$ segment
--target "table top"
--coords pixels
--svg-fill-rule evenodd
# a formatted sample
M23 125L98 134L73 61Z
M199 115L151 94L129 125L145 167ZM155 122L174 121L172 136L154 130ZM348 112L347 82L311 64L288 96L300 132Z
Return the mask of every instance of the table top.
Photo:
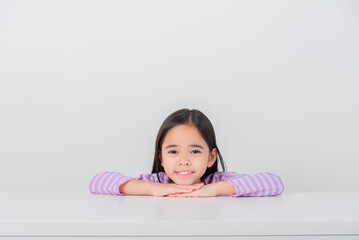
M125 236L204 236L208 235L229 236L254 235L287 235L348 234L359 235L359 192L315 192L287 193L274 197L246 197L236 198L223 196L207 198L179 198L140 196L122 196L79 193L11 193L1 192L0 197L0 236Z

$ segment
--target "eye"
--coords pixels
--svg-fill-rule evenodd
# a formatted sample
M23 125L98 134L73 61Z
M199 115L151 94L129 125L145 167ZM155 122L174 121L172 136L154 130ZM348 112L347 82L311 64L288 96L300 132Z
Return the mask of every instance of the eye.
M174 150L170 150L168 153L172 154L176 154L178 152Z
M198 150L193 150L192 153L199 154L197 153L202 153Z

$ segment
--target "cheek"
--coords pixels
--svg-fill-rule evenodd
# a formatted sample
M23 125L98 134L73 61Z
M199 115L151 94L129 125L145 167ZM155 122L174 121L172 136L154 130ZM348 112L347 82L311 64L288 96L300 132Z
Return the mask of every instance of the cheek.
M173 164L170 163L170 161L166 161L166 160L162 162L162 166L166 169L170 169L173 168Z
M207 162L209 162L205 159L197 159L197 160L192 162L192 163L196 169L200 170L201 171L205 171L207 168Z

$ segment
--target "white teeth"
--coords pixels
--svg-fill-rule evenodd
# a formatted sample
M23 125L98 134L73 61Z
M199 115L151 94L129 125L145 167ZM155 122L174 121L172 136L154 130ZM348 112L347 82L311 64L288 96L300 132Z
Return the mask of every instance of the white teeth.
M178 172L178 174L183 175L191 174L191 172Z

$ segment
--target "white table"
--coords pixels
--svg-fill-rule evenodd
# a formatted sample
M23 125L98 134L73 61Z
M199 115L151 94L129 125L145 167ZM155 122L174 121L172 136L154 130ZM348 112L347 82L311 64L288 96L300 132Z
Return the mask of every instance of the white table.
M74 239L78 240L87 239L153 239L180 239L249 239L253 240L266 239L359 239L359 192L324 193L284 193L280 196L274 197L238 198L226 197L204 198L173 198L142 196L120 196L79 193L0 193L0 239L50 239Z

